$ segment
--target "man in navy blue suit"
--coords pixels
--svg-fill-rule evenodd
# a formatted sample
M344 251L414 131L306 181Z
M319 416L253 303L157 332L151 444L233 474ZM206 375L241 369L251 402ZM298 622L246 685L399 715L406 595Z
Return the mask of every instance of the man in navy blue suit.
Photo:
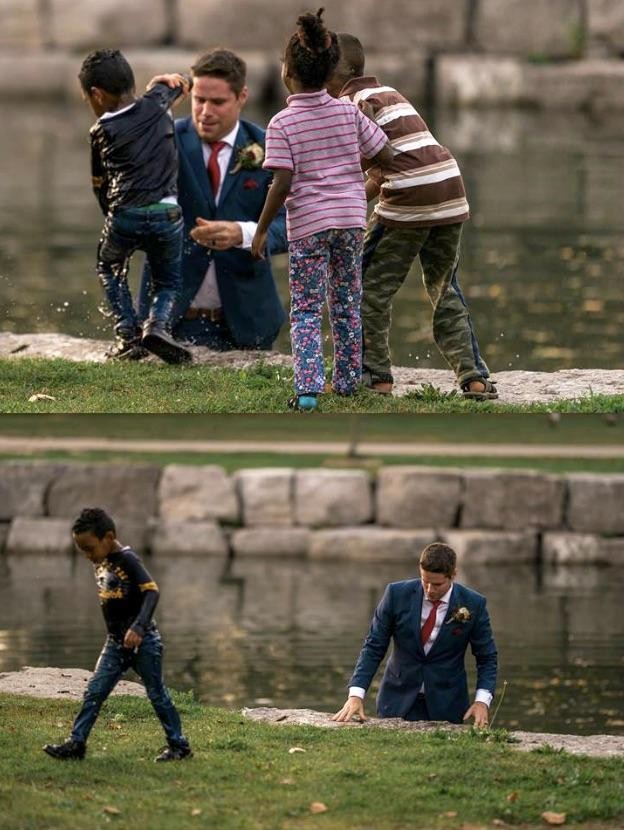
M178 197L185 222L185 241L182 263L182 287L175 309L174 335L176 339L221 350L237 348L270 349L285 319L285 313L274 282L269 258L255 261L249 250L272 176L261 167L264 157L264 129L239 117L248 97L245 62L229 50L215 49L200 56L192 68L191 117L177 120L175 128L179 157ZM268 254L284 252L287 248L285 214L283 209L271 225L268 242ZM172 85L180 84L180 75L162 75L151 80ZM147 295L151 276L147 265L142 275L142 294Z
M495 690L497 667L497 653L484 596L454 581L456 573L456 553L447 545L436 542L426 547L420 556L420 578L388 584L376 611L349 684L349 698L333 719L337 721L365 720L364 696L392 640L393 646L377 696L377 712L380 717L398 717L408 720L438 720L459 723L473 717L476 727L488 726L489 709ZM474 655L477 669L476 693L474 701L470 704L464 660L469 645Z

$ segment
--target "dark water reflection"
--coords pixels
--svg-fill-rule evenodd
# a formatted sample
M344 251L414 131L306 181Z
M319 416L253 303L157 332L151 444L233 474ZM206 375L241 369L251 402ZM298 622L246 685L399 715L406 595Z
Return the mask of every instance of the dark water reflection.
M163 590L157 617L167 645L166 674L172 687L195 690L204 702L230 707L264 704L336 710L343 700L347 681L373 609L386 583L409 575L404 566L266 559L242 559L229 568L223 560L195 557L150 559L149 566ZM624 571L611 569L563 569L538 572L530 568L490 568L465 569L461 579L487 595L500 655L500 681L510 682L496 725L537 730L586 733L605 732L624 734L624 626L621 608ZM90 567L85 561L66 557L14 556L0 559L0 671L16 670L23 665L93 668L104 635ZM471 685L474 678L469 654Z
M595 121L578 114L558 115L520 111L488 113L437 112L429 119L440 140L452 147L464 170L474 217L465 230L461 279L472 309L483 349L493 369L555 369L575 366L605 368L620 366L624 301L620 288L624 274L624 244L621 206L624 200L622 120ZM97 311L101 293L94 277L94 250L102 221L89 187L87 132L90 120L86 109L77 106L0 103L0 156L4 161L0 194L0 329L18 331L58 331L89 336L108 335L109 327ZM430 311L417 273L411 274L395 307L392 347L396 364L429 367L444 366L430 338ZM277 258L277 273L281 294L287 302L286 262L284 256ZM282 332L279 346L288 351L288 332ZM249 116L266 123L268 114L249 112ZM136 263L131 279L137 280Z

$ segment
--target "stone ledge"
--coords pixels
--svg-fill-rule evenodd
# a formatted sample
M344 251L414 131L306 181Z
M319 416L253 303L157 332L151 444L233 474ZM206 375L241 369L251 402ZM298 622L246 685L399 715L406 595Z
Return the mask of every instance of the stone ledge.
M85 688L92 675L90 671L76 668L38 667L24 666L20 671L0 673L0 692L10 694L30 696L40 698L47 698L81 700ZM146 697L145 688L141 685L134 682L121 680L113 690L112 695L126 695Z
M364 722L337 723L331 720L331 714L305 709L280 709L268 707L244 708L242 712L243 716L256 722L264 722L277 725L305 725L323 728L372 728L408 730L421 733L434 730L454 731L470 729L469 726L433 721L421 721L411 722L398 718L369 718ZM549 733L534 733L522 731L509 732L511 738L510 747L523 751L531 751L545 746L575 754L597 757L624 757L624 736L603 734L586 736Z

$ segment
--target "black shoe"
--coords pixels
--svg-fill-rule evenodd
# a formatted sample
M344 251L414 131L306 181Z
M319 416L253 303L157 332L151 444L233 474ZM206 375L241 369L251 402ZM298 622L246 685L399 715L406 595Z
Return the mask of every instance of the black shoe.
M148 353L146 349L141 345L141 339L142 333L140 328L135 332L122 330L115 335L114 344L106 351L105 355L107 360L117 360L136 361L147 357Z
M147 323L144 329L144 333L141 343L144 348L161 358L164 362L172 364L188 363L192 361L192 355L190 351L175 340L162 324L154 323Z
M178 746L174 747L170 746L165 747L163 751L155 758L155 762L178 761L193 755L191 747L187 745L185 746Z
M86 751L86 743L78 742L68 737L62 744L47 744L43 747L43 751L55 758L63 760L76 759L84 759Z

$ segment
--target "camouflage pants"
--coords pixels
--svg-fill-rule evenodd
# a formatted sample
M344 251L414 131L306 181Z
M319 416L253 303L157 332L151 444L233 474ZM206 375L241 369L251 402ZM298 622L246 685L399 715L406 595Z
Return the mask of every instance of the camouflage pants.
M404 282L414 260L420 258L425 289L433 307L432 325L434 341L461 384L490 375L487 367L481 357L468 309L457 279L457 271L462 227L461 223L427 228L400 228L383 226L373 218L367 230L364 243L362 316L363 332L363 370L369 372L374 379L392 381L389 336L393 297Z

